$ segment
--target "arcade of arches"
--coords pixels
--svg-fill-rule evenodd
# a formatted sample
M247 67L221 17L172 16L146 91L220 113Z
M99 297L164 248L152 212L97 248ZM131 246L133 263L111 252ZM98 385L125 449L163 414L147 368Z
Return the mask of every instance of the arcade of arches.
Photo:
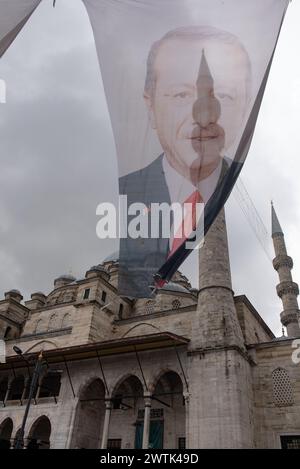
M27 449L49 449L51 446L50 442L51 430L51 424L49 418L45 416L41 416L33 423L27 436L25 439L25 445ZM14 436L14 427L13 422L11 418L7 418L1 423L0 428L0 449L8 449L13 448L18 438L19 430L16 431Z
M71 448L83 448L87 449L94 448L168 448L185 447L186 412L182 381L178 374L172 371L166 372L146 391L140 379L133 375L126 376L116 384L110 395L105 392L105 386L100 379L96 379L91 382L81 391L76 412Z

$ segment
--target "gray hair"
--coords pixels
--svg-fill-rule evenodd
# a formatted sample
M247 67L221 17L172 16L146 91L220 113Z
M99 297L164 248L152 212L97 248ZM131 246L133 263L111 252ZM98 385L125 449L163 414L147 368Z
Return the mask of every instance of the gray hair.
M162 45L168 40L173 40L177 39L189 41L199 39L206 39L218 41L227 44L238 46L244 54L246 59L247 74L246 83L246 95L249 100L251 94L252 74L252 69L249 56L245 48L236 36L231 33L209 26L188 26L182 27L170 31L152 45L147 60L147 68L144 92L152 98L154 95L157 79L154 65L159 51Z

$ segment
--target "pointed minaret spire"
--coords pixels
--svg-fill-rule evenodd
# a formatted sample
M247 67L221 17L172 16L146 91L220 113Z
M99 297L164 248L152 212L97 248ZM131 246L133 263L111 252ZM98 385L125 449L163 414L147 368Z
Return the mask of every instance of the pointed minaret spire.
M282 234L283 236L283 231L281 227L277 216L274 207L273 202L271 202L272 212L272 236L275 234Z
M288 337L296 337L300 336L300 332L299 321L300 315L297 297L299 294L299 288L297 283L293 282L291 271L293 267L293 262L292 258L288 256L285 243L283 232L272 202L272 235L275 253L276 256L273 262L274 269L278 272L280 282L277 288L277 295L281 298L283 305L283 311L281 314L281 322L286 328Z

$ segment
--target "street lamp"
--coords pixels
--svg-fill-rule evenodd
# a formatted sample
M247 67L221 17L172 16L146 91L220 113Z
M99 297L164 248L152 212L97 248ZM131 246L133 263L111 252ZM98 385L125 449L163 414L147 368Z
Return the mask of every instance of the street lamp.
M31 381L30 387L29 394L24 415L21 428L18 433L15 446L15 449L22 449L24 445L24 439L25 427L30 407L31 403L38 381L40 373L42 368L43 352L41 351L36 362L35 367ZM27 359L23 355L23 351L16 346L12 349L28 363Z

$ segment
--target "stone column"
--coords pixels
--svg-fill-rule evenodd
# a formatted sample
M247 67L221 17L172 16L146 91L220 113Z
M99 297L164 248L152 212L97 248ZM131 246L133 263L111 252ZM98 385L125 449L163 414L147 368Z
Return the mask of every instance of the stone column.
M27 377L26 379L25 377L24 383L24 387L23 392L21 398L21 402L23 403L24 399L25 401L27 391L30 385L30 381L31 381L29 377Z
M149 448L149 444L150 424L151 404L151 394L147 392L144 396L145 406L144 420L143 435L142 449L147 449Z
M101 449L106 449L109 435L109 429L110 419L112 407L112 402L110 399L106 399L105 404L106 409L105 410L105 416L104 421L102 438Z

